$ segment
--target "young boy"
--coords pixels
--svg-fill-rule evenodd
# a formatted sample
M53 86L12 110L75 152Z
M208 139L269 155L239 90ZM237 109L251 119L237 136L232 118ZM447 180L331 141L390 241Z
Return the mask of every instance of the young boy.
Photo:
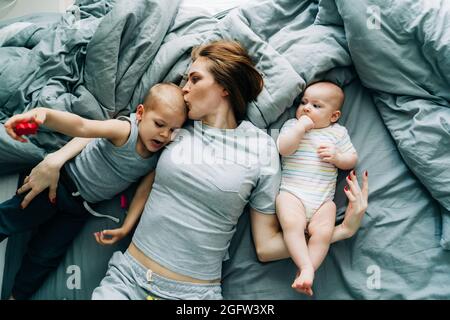
M357 160L357 155L345 128L336 123L341 114L340 109L344 101L344 92L336 85L329 82L318 82L308 87L305 91L300 104L296 112L296 119L288 120L283 126L277 142L279 151L282 156L282 179L280 187L280 192L276 199L277 215L283 230L284 240L293 260L299 269L296 278L292 284L293 288L308 295L313 295L312 286L315 272L321 264L328 251L335 223L336 207L333 201L336 185L337 169L348 170L355 167ZM307 244L305 237L305 232L310 236Z
M40 286L50 272L56 267L72 240L81 229L89 214L107 217L92 210L89 204L109 199L125 189L144 175L148 174L142 181L138 189L144 184L151 183L159 155L158 151L171 141L174 131L182 126L186 119L187 113L181 89L173 84L164 83L156 85L150 89L143 103L138 106L136 113L129 118L100 121L84 119L74 114L43 108L37 108L23 114L13 116L5 124L6 131L14 139L24 142L27 140L16 134L13 128L22 121L31 121L67 135L76 137L95 138L72 160L66 163L61 171L56 198L49 200L46 195L40 194L24 209L21 203L24 197L17 195L0 205L0 241L12 234L39 227L39 231L31 241L28 251L23 260L14 285L12 296L17 299L28 299ZM125 223L134 225L133 217L127 217Z

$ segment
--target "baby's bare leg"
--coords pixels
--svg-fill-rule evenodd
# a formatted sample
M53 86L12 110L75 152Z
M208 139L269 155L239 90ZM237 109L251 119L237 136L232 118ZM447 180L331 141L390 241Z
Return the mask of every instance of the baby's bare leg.
M277 215L283 230L283 236L288 250L296 266L300 269L300 273L291 286L298 291L311 295L312 294L311 287L314 275L314 268L309 256L308 246L307 245L304 232L306 227L306 219L304 206L300 200L290 193L281 191L276 200ZM297 280L302 279L301 283Z
M336 212L336 206L333 201L325 202L312 217L308 227L310 238L308 243L309 255L315 271L317 270L323 261L328 251L335 224Z

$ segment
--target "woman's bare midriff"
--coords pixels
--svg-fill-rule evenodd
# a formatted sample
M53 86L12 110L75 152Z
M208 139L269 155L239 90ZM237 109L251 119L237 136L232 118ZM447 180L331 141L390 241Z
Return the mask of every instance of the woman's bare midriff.
M139 262L144 266L152 271L158 275L174 280L179 281L197 283L203 284L220 283L220 279L210 280L202 280L183 275L179 274L168 269L162 266L150 258L148 257L131 242L130 246L128 248L128 252Z

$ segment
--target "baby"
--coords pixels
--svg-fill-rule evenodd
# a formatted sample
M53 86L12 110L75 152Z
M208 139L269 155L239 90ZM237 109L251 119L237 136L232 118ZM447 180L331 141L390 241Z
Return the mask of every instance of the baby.
M335 222L336 207L333 201L336 185L337 169L348 170L355 167L357 160L357 155L346 129L337 123L341 114L340 109L344 101L344 94L340 87L330 82L319 82L307 87L296 113L296 119L289 120L283 125L277 143L279 151L282 156L282 178L279 195L276 200L277 213L283 232L284 240L293 260L299 269L292 287L298 291L312 296L312 286L315 272L321 264L325 257L329 248ZM305 238L305 232L309 237L308 244ZM345 191L349 190L346 185ZM355 174L354 169L351 174Z

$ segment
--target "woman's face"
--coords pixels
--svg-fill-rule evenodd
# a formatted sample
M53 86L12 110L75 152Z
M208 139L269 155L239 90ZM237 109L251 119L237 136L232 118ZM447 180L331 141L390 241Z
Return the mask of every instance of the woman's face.
M208 69L209 61L206 57L199 57L194 61L189 70L187 82L183 88L184 99L188 109L188 117L193 120L201 120L215 113L218 107L223 101L227 95L226 90L216 82L212 74Z

